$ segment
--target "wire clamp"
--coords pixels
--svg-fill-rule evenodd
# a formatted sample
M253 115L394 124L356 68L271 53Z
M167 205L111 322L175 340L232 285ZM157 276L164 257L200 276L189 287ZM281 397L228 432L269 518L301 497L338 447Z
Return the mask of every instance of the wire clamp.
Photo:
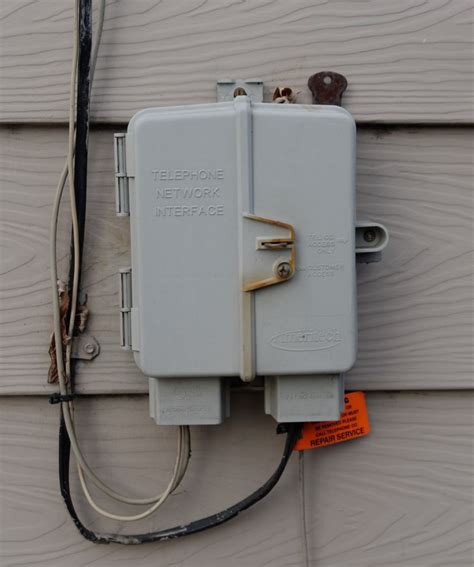
M79 334L73 338L72 347L71 358L78 360L93 360L100 352L100 346L97 340L93 336L85 334Z

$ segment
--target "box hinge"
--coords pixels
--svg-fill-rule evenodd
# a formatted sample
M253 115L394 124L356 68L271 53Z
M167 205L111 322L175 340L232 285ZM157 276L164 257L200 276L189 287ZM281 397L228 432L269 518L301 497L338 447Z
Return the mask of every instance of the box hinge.
M129 185L129 178L127 174L126 161L126 133L116 133L114 136L114 148L115 170L116 205L116 213L118 217L130 216Z
M121 268L120 271L120 325L121 347L125 350L132 350L132 322L131 318L132 304L132 287L131 268Z

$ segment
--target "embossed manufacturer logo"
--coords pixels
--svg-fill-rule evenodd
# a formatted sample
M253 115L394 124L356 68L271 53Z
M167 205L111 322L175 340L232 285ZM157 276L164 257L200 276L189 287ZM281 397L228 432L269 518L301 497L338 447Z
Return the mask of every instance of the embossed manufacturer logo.
M276 349L294 351L308 351L329 349L338 346L342 341L341 333L336 329L323 329L319 330L309 329L302 330L286 331L273 336L270 341L271 346Z

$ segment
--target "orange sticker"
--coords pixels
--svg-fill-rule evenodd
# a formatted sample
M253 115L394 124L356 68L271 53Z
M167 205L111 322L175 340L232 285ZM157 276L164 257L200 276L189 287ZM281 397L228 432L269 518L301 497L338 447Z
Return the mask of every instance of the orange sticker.
M365 394L362 392L353 392L345 395L345 407L343 412L339 421L317 422L308 422L304 424L302 436L295 445L294 450L301 450L321 447L334 444L364 436L370 432L370 428L365 399Z

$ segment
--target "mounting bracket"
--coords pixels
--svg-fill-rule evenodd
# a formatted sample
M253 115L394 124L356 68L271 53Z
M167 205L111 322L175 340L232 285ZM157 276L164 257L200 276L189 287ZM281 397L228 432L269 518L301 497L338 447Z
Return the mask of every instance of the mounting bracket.
M81 334L73 338L72 344L72 348L71 357L77 360L92 360L97 357L100 352L100 346L97 340L93 336L85 334Z
M251 102L263 102L263 81L258 79L251 79L245 80L239 79L235 80L231 79L222 79L217 82L217 102L228 102L233 100L237 96L246 95Z

